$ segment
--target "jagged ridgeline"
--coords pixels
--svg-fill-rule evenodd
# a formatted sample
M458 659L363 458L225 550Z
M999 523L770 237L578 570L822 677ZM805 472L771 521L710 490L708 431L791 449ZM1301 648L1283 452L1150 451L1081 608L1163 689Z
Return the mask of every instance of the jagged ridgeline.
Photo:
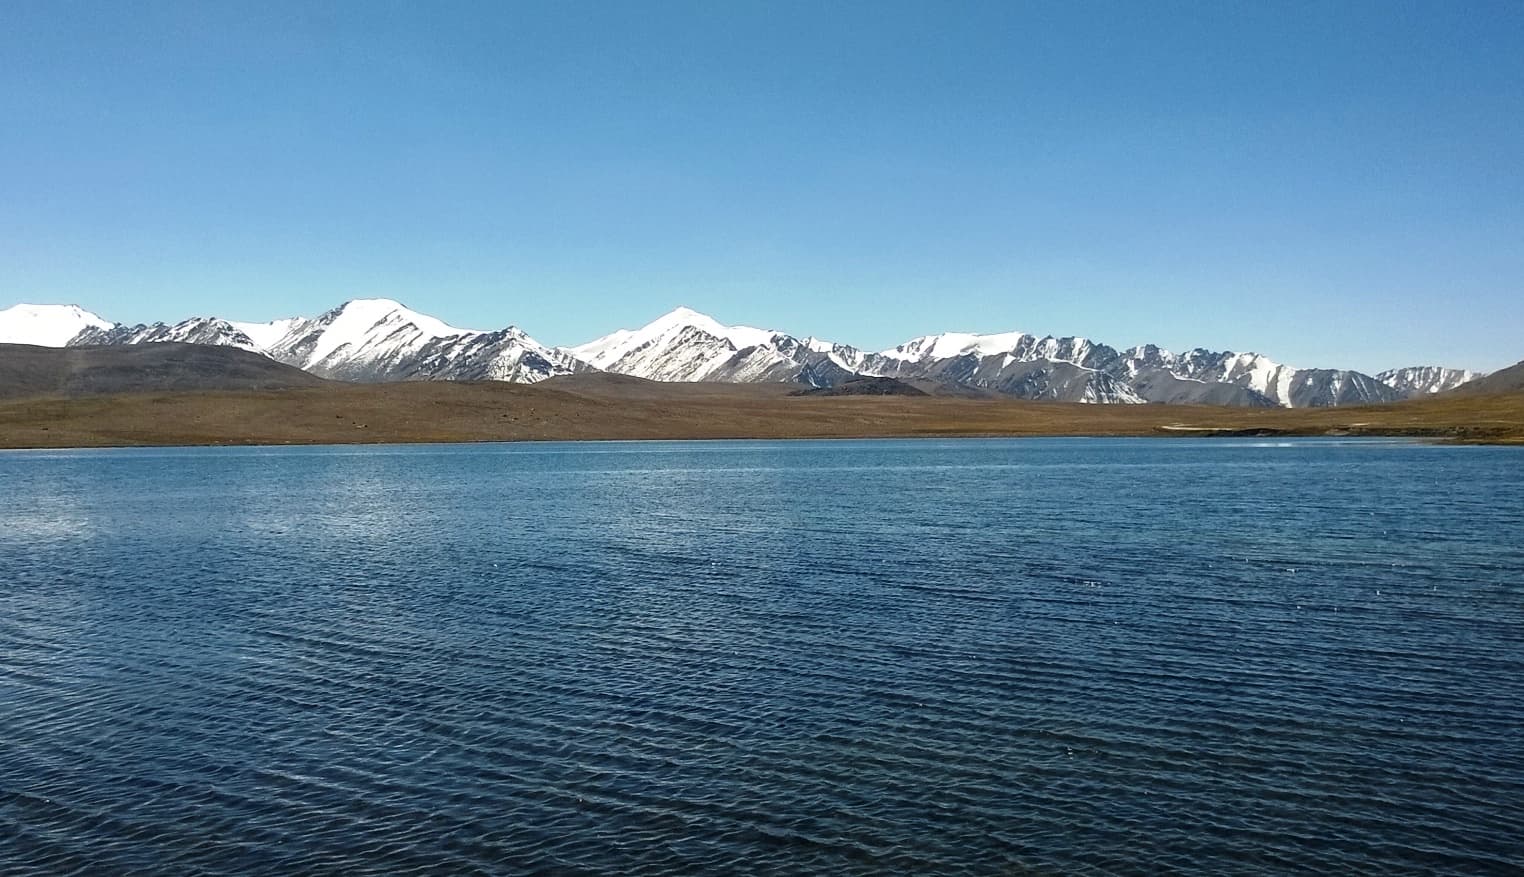
M532 383L549 377L588 370L588 366L564 352L542 345L514 326L492 332L456 328L387 299L352 300L315 318L293 318L264 323L237 322L216 318L194 318L175 324L90 326L70 341L71 346L128 344L169 341L238 346L326 378L365 382L441 379L456 380L495 380Z
M1470 371L1429 366L1394 369L1373 376L1350 370L1288 367L1257 353L1218 352L1199 348L1177 354L1150 344L1121 350L1083 338L1040 336L1019 332L986 335L947 333L916 338L889 350L869 352L844 344L770 330L726 325L695 311L681 307L638 329L622 330L576 347L556 348L541 344L516 327L487 331L458 328L387 299L352 300L319 316L252 323L205 316L171 324L116 325L76 306L20 305L0 312L0 342L61 346L121 345L171 341L239 347L326 378L366 382L412 380L496 380L530 383L556 376L599 370L660 381L791 382L810 387L834 387L850 380L872 377L1006 394L1017 398L1096 403L1190 403L1260 407L1313 407L1386 402L1447 391L1480 376Z

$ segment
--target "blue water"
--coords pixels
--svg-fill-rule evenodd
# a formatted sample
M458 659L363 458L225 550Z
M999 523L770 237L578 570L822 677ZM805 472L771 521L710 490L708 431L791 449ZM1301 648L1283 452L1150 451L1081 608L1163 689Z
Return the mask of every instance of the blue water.
M1090 440L567 444L0 453L0 874L35 873L892 872L1517 873L1524 857L1524 451L1360 441Z

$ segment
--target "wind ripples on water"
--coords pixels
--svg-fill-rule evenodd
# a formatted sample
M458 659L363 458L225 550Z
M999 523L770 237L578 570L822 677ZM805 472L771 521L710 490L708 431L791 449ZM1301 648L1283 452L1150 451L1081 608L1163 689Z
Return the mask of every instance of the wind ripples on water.
M516 872L520 870L999 873L1037 871L1513 873L1524 859L1524 467L1518 450L1348 442L978 440L127 451L0 455L0 872L25 873Z

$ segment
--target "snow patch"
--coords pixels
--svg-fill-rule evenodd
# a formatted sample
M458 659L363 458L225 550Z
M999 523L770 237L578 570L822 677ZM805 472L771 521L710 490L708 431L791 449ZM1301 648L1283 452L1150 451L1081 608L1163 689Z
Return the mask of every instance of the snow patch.
M889 350L882 351L880 356L907 361L920 361L951 358L971 354L981 357L1013 352L1028 335L1022 332L1014 331L994 334L981 334L950 332L932 336L921 336Z
M76 305L43 305L22 303L0 311L0 343L26 344L49 347L64 347L75 337L88 328L111 329L114 324Z
M286 337L295 327L306 322L300 318L287 318L264 323L258 323L235 321L228 321L228 324L248 337L260 351L272 349Z

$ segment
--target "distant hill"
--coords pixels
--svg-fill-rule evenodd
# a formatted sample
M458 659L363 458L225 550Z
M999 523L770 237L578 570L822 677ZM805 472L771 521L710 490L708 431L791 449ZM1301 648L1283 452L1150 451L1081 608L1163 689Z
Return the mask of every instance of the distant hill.
M1476 395L1514 393L1524 392L1524 361L1468 382L1450 391L1449 395Z
M0 343L0 398L19 398L33 396L82 396L142 392L210 390L276 389L325 385L329 382L301 370L236 347L175 343L159 343L118 346L56 348Z

